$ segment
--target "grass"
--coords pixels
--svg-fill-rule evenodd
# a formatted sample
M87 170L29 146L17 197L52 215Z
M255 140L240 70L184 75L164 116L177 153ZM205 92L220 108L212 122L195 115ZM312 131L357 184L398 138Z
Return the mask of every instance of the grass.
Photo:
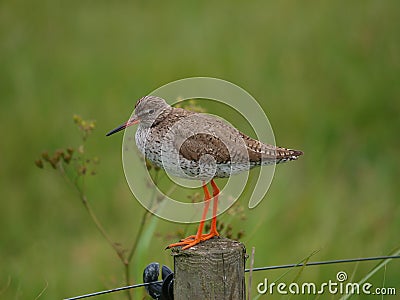
M114 240L129 247L135 239L144 210L131 194L124 178L121 161L121 135L106 140L105 133L128 117L137 99L165 83L190 76L214 76L230 81L244 88L256 98L266 112L274 130L277 144L301 149L306 153L299 161L277 167L272 185L266 197L255 210L246 210L246 221L224 214L220 220L231 222L235 230L245 230L244 242L248 249L256 248L255 267L296 262L318 250L315 260L383 255L399 246L400 209L398 180L400 167L398 130L400 126L400 72L399 5L397 1L331 2L312 1L307 4L287 1L242 3L238 2L196 3L177 1L154 4L122 2L112 4L108 2L4 1L0 4L0 124L2 129L0 183L1 208L0 213L0 299L36 299L54 299L124 285L124 271L114 253L94 227L75 192L51 170L39 170L33 163L39 153L79 144L80 134L71 121L73 113L97 121L96 129L87 141L86 152L100 158L96 176L86 181L86 189L93 210ZM132 265L132 282L141 282L141 270L150 262L155 261L172 266L172 259L163 247L176 239L172 234L180 230L194 232L195 226L186 227L149 216L145 228L146 244L140 244ZM375 286L400 286L399 262L393 261L368 279ZM338 266L304 268L299 280L321 282L334 278L339 270ZM364 277L375 263L342 266L357 281ZM282 271L253 274L253 286L267 277L272 279L281 277ZM224 114L215 106L210 105L207 110L216 114ZM127 299L122 293L102 298ZM141 289L133 294L134 299L142 299ZM175 191L185 199L188 191ZM247 199L239 199L240 204L246 207ZM294 272L285 282L297 277Z

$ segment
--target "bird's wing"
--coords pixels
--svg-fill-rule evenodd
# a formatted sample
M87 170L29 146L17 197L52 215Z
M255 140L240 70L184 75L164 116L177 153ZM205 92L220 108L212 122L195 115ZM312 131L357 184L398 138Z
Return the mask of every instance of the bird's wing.
M210 134L201 133L197 133L189 137L180 145L179 152L183 157L189 160L198 161L202 156L206 155L210 155L214 158L217 163L225 163L229 161L230 157L228 149L225 145L219 138L214 136Z
M179 121L179 125L172 128L175 148L179 149L179 153L188 160L197 161L204 155L211 155L217 163L225 163L231 160L233 149L232 142L229 135L237 134L237 130L232 127L222 120L214 116L205 114L192 114Z
M185 159L197 161L204 155L210 155L219 163L233 162L234 163L245 163L250 162L258 164L264 164L277 163L295 159L303 153L300 151L277 147L273 145L265 144L242 133L222 119L213 115L203 114L191 114L181 119L178 126L174 126L173 130L175 147Z

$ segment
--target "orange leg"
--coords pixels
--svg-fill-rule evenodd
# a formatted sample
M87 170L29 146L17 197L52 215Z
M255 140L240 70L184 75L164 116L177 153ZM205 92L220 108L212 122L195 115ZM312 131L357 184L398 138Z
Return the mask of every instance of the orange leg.
M204 235L202 234L206 217L209 207L211 197L207 187L207 185L204 181L202 186L204 193L205 196L204 199L204 207L202 217L196 235L191 235L181 240L182 241L192 241L198 239L200 239L201 240Z
M212 178L211 183L213 190L213 196L214 200L213 205L213 214L210 232L209 234L211 234L214 236L219 236L219 234L217 231L216 223L216 219L218 203L218 196L220 192L220 190Z
M204 226L204 224L209 207L211 197L209 192L207 188L207 185L204 181L202 186L205 195L204 202L204 208L201 221L198 228L197 233L196 235L192 235L184 239L177 243L170 244L166 249L179 246L183 246L182 249L183 250L187 249L205 240L211 238L211 237L208 238L208 235L203 235L202 233Z
M213 211L211 225L210 232L202 238L205 240L209 239L215 236L219 236L219 232L218 234L216 223L217 219L216 214L217 216L218 200L218 196L220 192L220 190L212 178L211 183L211 185L213 189Z

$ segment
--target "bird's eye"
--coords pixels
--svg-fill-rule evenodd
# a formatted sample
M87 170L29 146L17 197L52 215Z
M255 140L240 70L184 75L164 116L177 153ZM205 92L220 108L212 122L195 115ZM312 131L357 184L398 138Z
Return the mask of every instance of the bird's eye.
M149 114L153 114L154 113L154 109L150 109L148 112Z

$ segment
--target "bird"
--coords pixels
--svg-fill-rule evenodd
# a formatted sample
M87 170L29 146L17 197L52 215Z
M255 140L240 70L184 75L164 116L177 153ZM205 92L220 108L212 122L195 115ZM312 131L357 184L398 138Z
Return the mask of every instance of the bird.
M176 176L201 181L204 194L204 206L201 220L196 233L167 246L167 248L180 247L184 250L191 248L199 243L218 236L217 225L218 198L220 191L215 181L216 178L226 178L239 173L247 171L255 167L282 163L298 159L304 152L267 144L252 138L236 129L225 120L215 115L190 111L185 109L171 106L162 98L151 95L140 98L136 103L133 115L124 123L106 134L107 137L138 123L135 137L136 145L145 158L155 165ZM210 229L209 233L203 234L204 224L211 200L213 200L212 216ZM212 186L212 197L207 187L208 183Z

